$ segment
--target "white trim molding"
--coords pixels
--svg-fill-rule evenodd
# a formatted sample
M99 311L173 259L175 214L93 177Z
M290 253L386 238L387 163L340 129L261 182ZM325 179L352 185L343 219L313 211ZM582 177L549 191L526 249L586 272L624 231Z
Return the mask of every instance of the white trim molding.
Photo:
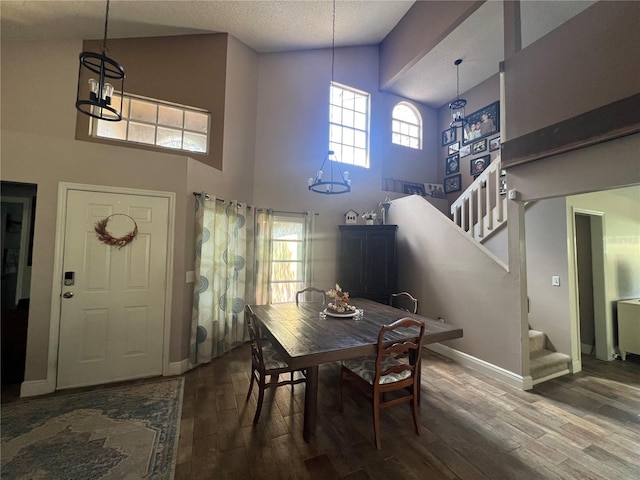
M426 345L426 348L454 361L459 364L474 370L522 390L529 390L534 386L530 376L525 377L518 375L503 368L489 363L465 353L438 343Z

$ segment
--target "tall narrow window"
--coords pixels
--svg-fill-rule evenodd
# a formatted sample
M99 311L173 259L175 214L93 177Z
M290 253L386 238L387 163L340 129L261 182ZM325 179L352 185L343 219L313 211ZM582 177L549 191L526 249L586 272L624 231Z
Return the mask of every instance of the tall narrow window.
M276 303L291 302L295 301L295 293L305 287L307 268L307 234L304 216L285 216L275 215L273 224L271 274L270 278L271 302Z
M419 112L414 106L406 102L400 102L394 108L392 114L392 143L415 149L422 149L422 120Z
M369 114L370 94L360 91L332 82L330 89L330 116L329 149L335 152L338 161L342 163L369 168Z

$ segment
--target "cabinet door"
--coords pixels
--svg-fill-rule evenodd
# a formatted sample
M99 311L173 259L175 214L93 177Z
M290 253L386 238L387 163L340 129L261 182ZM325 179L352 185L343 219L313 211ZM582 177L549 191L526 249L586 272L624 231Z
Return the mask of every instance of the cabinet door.
M395 248L395 232L377 232L367 234L365 258L365 273L366 289L368 293L375 295L388 295L395 290L396 281Z
M365 279L365 235L343 233L341 239L339 264L339 282L342 287L353 295L359 292L364 292L366 284Z

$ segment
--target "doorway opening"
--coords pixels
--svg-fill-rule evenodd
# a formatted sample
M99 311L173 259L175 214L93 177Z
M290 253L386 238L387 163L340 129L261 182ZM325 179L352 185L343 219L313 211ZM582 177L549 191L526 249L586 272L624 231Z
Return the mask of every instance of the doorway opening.
M19 390L19 386L24 380L32 266L33 258L33 240L37 186L33 184L19 183L2 181L0 186L1 190L1 221L0 225L2 252L1 263L1 360L2 395Z
M605 307L604 244L603 213L590 212L574 210L575 254L576 276L577 280L576 291L578 302L578 322L579 342L582 355L595 356L600 359L607 359L607 319Z

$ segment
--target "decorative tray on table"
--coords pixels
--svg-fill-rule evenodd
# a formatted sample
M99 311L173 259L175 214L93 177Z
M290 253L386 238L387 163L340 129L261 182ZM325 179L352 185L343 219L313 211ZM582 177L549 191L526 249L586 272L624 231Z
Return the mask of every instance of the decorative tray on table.
M337 318L351 318L360 313L358 310L354 311L344 312L340 313L332 310L326 309L325 308L324 313L328 316L329 316Z

